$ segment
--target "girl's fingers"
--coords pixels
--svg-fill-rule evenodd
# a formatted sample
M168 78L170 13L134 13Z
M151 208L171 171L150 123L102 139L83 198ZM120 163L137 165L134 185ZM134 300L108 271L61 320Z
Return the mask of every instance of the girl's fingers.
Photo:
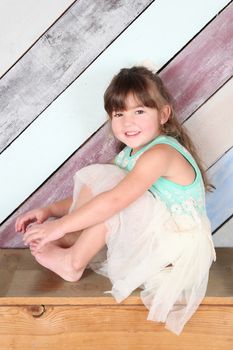
M27 245L28 245L33 241L38 240L36 239L41 239L42 237L41 238L41 233L37 232L28 234L28 232L26 232L23 238L24 243ZM25 238L26 233L27 235Z
M22 222L22 219L19 219L16 223L15 228L16 232L24 232L25 228L25 224L23 220Z
M20 218L19 217L16 221L15 226L15 231L17 232L21 232L22 227Z
M35 215L29 214L27 214L20 217L16 220L15 229L18 232L25 232L28 225L36 221L37 221L37 217Z
M33 234L41 232L39 230L39 225L35 224L30 227L28 229L24 234L23 238L24 240L28 238L29 236Z

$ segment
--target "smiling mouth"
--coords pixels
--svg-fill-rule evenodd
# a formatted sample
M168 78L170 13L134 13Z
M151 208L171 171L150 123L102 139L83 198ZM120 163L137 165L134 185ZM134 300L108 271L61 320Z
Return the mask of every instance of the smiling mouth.
M134 131L130 132L125 132L125 134L127 137L131 137L136 136L140 134L140 131Z

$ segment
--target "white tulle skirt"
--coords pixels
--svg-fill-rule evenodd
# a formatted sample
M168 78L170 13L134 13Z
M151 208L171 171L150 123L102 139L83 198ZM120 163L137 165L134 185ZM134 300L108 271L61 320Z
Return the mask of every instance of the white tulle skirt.
M164 204L148 191L129 206L106 221L108 232L106 239L106 247L95 256L88 266L96 272L108 277L112 283L112 290L107 292L111 293L118 303L127 298L137 287L142 289L140 295L143 302L149 311L147 320L166 323L166 327L179 336L185 324L195 312L205 295L208 281L209 269L215 257L215 253L210 233L210 226L207 217L202 217L195 221L191 218L174 218ZM112 188L123 179L127 172L117 166L108 164L95 164L82 169L75 174L74 183L73 203L70 212L75 208L80 189L84 184L89 186L94 196Z

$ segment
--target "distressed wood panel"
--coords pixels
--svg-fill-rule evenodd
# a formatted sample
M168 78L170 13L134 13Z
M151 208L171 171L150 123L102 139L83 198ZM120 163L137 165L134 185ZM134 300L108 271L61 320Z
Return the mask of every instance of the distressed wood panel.
M110 16L106 12L107 6L103 0L100 4L96 2L88 5L87 1L81 0L55 25L51 28L20 62L2 81L0 87L2 91L0 99L0 110L2 114L0 125L4 132L0 141L0 147L1 151L20 134L25 127L31 123L64 88L70 84L83 70L114 38L150 1L138 2L132 1L124 2L124 7L116 8L123 5L114 1L115 7ZM130 35L130 43L124 42L128 32L123 37L121 51L116 50L112 56L119 58L108 61L106 66L120 60L120 64L116 68L128 64L135 63L135 60L143 60L147 58L154 59L159 68L164 64L178 51L225 5L227 1L207 0L204 5L200 0L187 3L185 0L178 0L172 3L168 0L158 0L152 5L156 7L156 14L153 25L155 28L150 30L150 21L146 21L147 31L145 37L150 37L153 33L153 42L160 48L159 52L154 46L151 54L151 44L142 38L140 27L137 36ZM164 27L163 17L171 24ZM131 48L133 60L129 58L129 45ZM109 18L117 20L117 27L115 22L109 22ZM179 9L176 17L171 15ZM164 36L160 35L162 26ZM89 17L91 11L96 14ZM170 12L166 13L169 6ZM171 30L176 26L176 31ZM167 18L168 14L172 18ZM116 69L111 71L115 73ZM78 21L81 17L82 21Z
M1 226L1 231L0 246L7 247L22 246L21 237L14 234L14 222L17 216L31 208L41 206L72 194L72 175L75 171L88 164L93 162L106 161L114 156L116 148L114 141L107 126L105 126L79 151L38 191L18 210L12 216L8 221ZM202 141L205 150L208 149L205 153L203 158L208 164L209 144L212 142L211 139L217 141L220 135L223 142L222 146L217 143L217 147L213 147L212 153L215 155L214 158L219 157L219 146L222 154L227 150L233 138L226 137L227 133L232 133L233 128L231 127L232 119L228 113L228 105L227 100L231 105L232 101L228 101L231 91L232 80L231 80L220 90L186 122L191 133L195 138L197 145ZM205 124L205 120L207 124L202 131L213 130L210 132L201 134L197 126ZM209 118L204 118L206 110L211 109ZM213 131L218 130L217 136L213 137ZM223 95L225 97L223 107L222 104ZM227 91L222 95L222 90ZM218 221L218 226L222 223ZM211 108L205 108L210 105ZM200 121L200 115L202 119Z
M109 279L105 277L95 273L91 269L86 269L80 281L71 283L63 280L57 275L38 264L31 254L29 249L0 249L0 280L4 282L0 284L0 295L1 305L39 305L43 304L52 305L78 305L82 306L93 305L111 306L116 305L115 299L108 294L103 293L111 288L111 283ZM233 287L232 280L233 264L232 255L233 249L229 248L217 248L216 251L217 258L216 262L211 265L208 286L206 296L202 302L202 305L232 305L233 301ZM121 303L125 305L143 305L140 296L140 289L136 289L130 296Z
M82 147L80 151L75 153L63 167L62 171L58 172L47 181L46 185L43 186L3 224L1 226L0 247L23 247L21 235L15 234L14 225L17 216L31 208L42 206L64 197L71 195L72 191L72 178L75 172L86 164L86 162L91 163L106 162L106 153L110 159L116 152L117 148L117 144L109 131L107 124L98 134ZM233 155L233 148L206 172L216 189L213 193L207 193L207 211L212 224L213 232L223 222L232 215L233 209L233 163L232 159ZM105 141L107 136L110 141Z
M0 5L0 32L5 34L0 36L0 50L1 54L0 67L0 76L2 76L24 53L52 24L75 0L51 0L53 1L42 0L37 2L29 0L18 1L16 0L1 0Z
M232 23L233 13L233 4L231 3L219 16L196 37L194 38L188 46L188 50L184 50L162 72L161 77L167 82L167 86L172 93L174 98L177 103L177 108L182 122L186 119L210 96L224 83L233 75L233 27Z
M5 185L1 190L6 201L1 216L2 221L16 207L58 167L94 130L104 121L103 117L104 113L99 103L103 99L99 96L104 91L107 77L110 73L109 65L111 62L111 69L122 66L120 61L117 58L117 52L123 53L129 52L129 60L135 61L135 56L133 50L122 49L122 43L127 47L133 40L127 41L134 34L134 41L137 40L136 48L140 47L138 39L143 40L142 46L145 47L145 42L144 37L149 37L144 33L152 35L154 40L153 26L157 23L154 16L158 16L158 7L154 8L154 3L130 28L126 33L122 36L71 86L44 112L43 117L36 120L31 127L24 132L23 137L18 138L1 156L0 163L2 169L7 169L7 171L1 173L1 183L8 183L11 189L14 193L14 200L7 201L9 193ZM20 173L19 168L26 168L26 164L31 164L30 173L24 173L22 181L19 179ZM194 14L190 12L190 3L185 7L183 6L182 11L187 11L187 13L181 12L181 17L185 18L184 14L189 15L193 18ZM81 129L76 116L86 117L87 125L82 124ZM82 96L87 90L92 92L87 98L92 99L93 93L93 104L86 104L87 95ZM153 54L155 48L151 46L151 41L148 39L147 44ZM20 187L16 185L15 176L17 172L17 180L21 183ZM196 20L201 17L194 2L197 16ZM107 72L105 77L100 80L103 70ZM185 23L187 28L187 23L179 21L181 28ZM40 164L32 161L36 158L40 160ZM93 120L93 108L95 111L95 120ZM191 30L197 30L197 24ZM70 135L64 139L63 134ZM172 44L174 38L170 37ZM126 57L121 58L126 62ZM165 2L162 2L163 6L164 10ZM56 154L52 151L56 148ZM76 134L79 129L80 135ZM173 15L173 20L177 20ZM172 23L170 20L170 25L172 28ZM71 104L73 109L69 109ZM43 133L43 139L40 137ZM63 142L59 142L62 138ZM6 197L3 193L7 193ZM78 101L76 106L75 101ZM148 12L150 21L148 19Z
M230 220L226 222L223 226L219 228L215 234L213 235L213 239L215 247L233 247L233 218L230 219ZM233 261L233 256L232 259Z
M80 349L104 349L152 349L156 348L165 350L169 349L190 350L196 349L231 350L233 342L232 332L233 312L232 306L233 300L232 279L232 249L217 249L217 261L211 267L208 288L206 296L197 311L186 325L182 334L178 337L164 329L164 325L146 321L147 312L140 299L139 290L135 292L121 304L116 304L113 297L102 294L111 284L109 280L86 269L83 277L79 282L73 283L66 282L57 276L36 263L30 254L29 250L0 250L0 279L5 282L0 285L1 304L0 309L0 343L1 349L51 349L74 349L74 345ZM25 283L21 283L23 275Z
M196 145L201 158L204 163L206 168L210 167L214 163L226 152L233 146L233 100L232 96L233 90L233 79L231 79L219 90L200 108L189 118L185 124Z
M211 182L217 189L213 192L207 194L206 203L207 208L207 212L210 218L211 218L212 230L215 230L220 224L224 222L232 215L233 211L233 146L222 158L207 171L209 177Z
M131 0L127 0L123 2L120 0L113 1L101 0L94 1L88 0L79 0L51 27L19 62L1 79L0 86L0 128L2 131L0 142L0 152L8 145L83 71L137 16L152 0L135 1Z
M75 349L86 350L94 349L99 350L105 349L114 350L122 349L145 350L151 349L170 350L232 350L233 343L232 330L233 314L231 306L200 306L196 313L186 326L183 333L178 337L164 329L163 325L146 321L146 310L141 306L125 306L105 307L96 305L88 307L70 306L46 306L44 315L40 317L33 317L29 306L12 306L0 307L0 332L1 336L0 344L2 350L26 349L25 350L37 349L49 350L53 349L60 350L66 349L71 350Z

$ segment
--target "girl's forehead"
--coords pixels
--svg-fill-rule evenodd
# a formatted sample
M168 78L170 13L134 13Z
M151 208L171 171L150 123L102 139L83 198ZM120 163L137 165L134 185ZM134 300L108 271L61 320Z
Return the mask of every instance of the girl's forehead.
M132 93L129 93L126 98L125 101L125 108L126 110L140 107L144 106L142 102L137 96Z

